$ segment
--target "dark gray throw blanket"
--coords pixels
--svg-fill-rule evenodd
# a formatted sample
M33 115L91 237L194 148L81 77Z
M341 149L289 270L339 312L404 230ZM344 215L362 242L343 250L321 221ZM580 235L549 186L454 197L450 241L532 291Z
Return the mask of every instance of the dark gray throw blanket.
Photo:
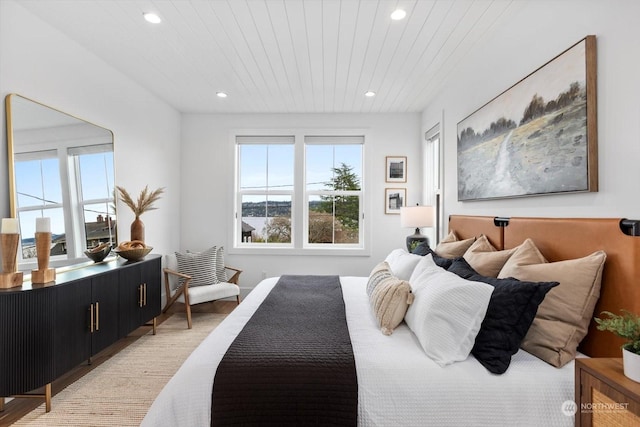
M331 425L356 426L358 401L355 362L345 314L345 306L338 276L282 276L278 282L233 342L219 365L214 379L211 426L244 425L276 426Z

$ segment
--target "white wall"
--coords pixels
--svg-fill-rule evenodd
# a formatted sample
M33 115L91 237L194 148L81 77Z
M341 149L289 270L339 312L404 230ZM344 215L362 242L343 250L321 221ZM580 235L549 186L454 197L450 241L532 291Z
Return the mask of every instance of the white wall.
M639 169L640 153L640 58L637 51L640 44L640 26L636 25L640 12L640 3L635 0L566 0L560 1L538 0L523 2L514 2L506 17L486 39L481 39L451 76L449 82L422 115L423 131L438 122L444 109L445 177L445 214L467 214L513 216L614 217L640 218ZM459 121L576 42L590 34L597 36L598 88L599 192L544 196L487 201L457 202L456 147L456 126Z
M4 218L10 214L6 151L6 121L3 100L8 93L17 93L112 130L114 134L116 183L137 194L147 183L151 188L166 187L167 192L157 205L159 209L145 214L142 218L146 226L146 241L155 248L154 252L166 253L179 245L180 114L161 100L94 55L11 0L1 0L0 5L0 93L3 99L2 118L2 141L0 148L0 214ZM133 219L131 211L121 204L118 211L119 239L129 240L129 225Z
M263 271L268 276L287 274L321 274L368 275L372 267L393 249L404 246L404 238L413 231L400 228L399 215L384 215L384 187L407 188L407 204L421 203L422 185L420 127L420 113L410 114L338 114L184 115L182 125L182 161L181 214L182 250L200 250L213 245L228 245L231 230L233 207L228 203L233 192L234 162L234 143L230 133L235 129L314 129L335 128L368 129L371 138L365 142L366 167L369 173L365 189L371 207L368 219L372 225L370 245L372 249L370 256L322 256L296 255L288 256L231 254L227 256L227 264L242 268L241 285L244 292L261 280ZM385 184L385 159L387 155L408 156L408 179L406 184Z

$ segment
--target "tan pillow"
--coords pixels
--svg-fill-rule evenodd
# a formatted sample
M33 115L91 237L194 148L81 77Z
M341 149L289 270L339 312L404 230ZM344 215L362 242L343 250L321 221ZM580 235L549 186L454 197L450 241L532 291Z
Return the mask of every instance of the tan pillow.
M457 236L454 231L450 231L447 236L443 239L442 239L440 243L444 243L455 242L459 240Z
M383 334L390 335L393 331L403 320L406 312L409 306L413 301L413 296L409 282L393 277L388 277L382 279L374 288L370 296L370 301L379 325Z
M370 274L366 289L367 294L370 298L373 291L378 284L384 279L389 277L393 277L389 264L385 261L382 261L375 266L372 270Z
M464 254L463 257L476 272L483 276L490 277L496 277L506 262L516 250L515 248L507 250L498 251L489 241L485 235L481 235L467 250Z
M599 251L582 258L549 263L528 263L524 258L533 259L537 257L531 249L530 245L526 245L530 253L524 257L519 248L506 263L499 277L512 276L523 281L557 281L561 284L550 290L539 307L535 318L521 345L523 349L556 367L561 367L575 358L577 347L586 334L599 296L603 269L606 258L605 252Z
M436 247L434 251L437 255L447 258L454 258L463 256L466 251L475 241L475 237L463 240L459 240L452 230Z
M497 277L500 278L515 277L513 271L519 266L525 265L546 263L548 262L545 257L544 257L531 239L526 239L522 244L515 248L514 252L500 271Z

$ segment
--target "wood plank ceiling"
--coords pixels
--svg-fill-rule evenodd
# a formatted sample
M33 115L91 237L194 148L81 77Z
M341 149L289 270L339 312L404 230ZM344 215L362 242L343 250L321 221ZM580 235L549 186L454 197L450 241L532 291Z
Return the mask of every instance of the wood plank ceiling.
M423 110L461 59L467 54L520 4L512 0L46 0L20 0L19 4L182 112L288 113L303 112L418 112ZM144 12L155 12L163 19L161 24L150 24L141 17ZM390 15L398 7L408 12L406 18L399 21L390 20ZM229 94L223 100L214 95L220 90ZM377 93L371 98L363 96L368 89Z

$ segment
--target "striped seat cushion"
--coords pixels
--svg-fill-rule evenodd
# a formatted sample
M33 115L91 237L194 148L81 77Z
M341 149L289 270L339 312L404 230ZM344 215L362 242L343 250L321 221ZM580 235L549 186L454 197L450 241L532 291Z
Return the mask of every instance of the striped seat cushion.
M220 283L216 274L216 264L217 246L213 247L201 252L175 253L178 265L178 272L191 276L193 280L189 283L189 287L202 286ZM181 281L180 285L184 284Z

